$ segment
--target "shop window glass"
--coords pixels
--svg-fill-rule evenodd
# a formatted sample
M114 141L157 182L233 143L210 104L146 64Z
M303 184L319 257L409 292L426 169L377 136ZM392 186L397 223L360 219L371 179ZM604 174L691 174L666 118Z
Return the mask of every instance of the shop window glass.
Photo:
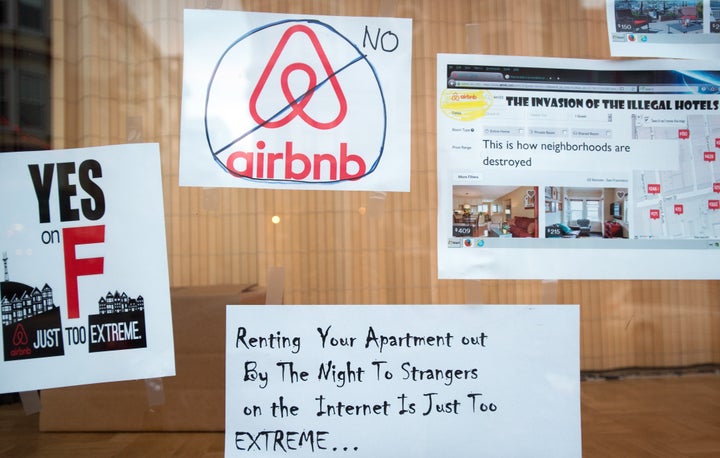
M7 121L9 117L7 108L8 106L7 102L6 77L6 71L0 71L0 126L4 125Z
M19 0L17 7L17 11L18 27L35 30L41 32L45 32L44 21L44 15L43 0Z
M0 27L8 26L7 21L8 16L7 12L7 9L8 5L6 0L0 0Z
M49 95L48 92L48 82L46 76L24 73L20 75L20 93L19 108L20 124L25 128L30 128L46 130L48 128L47 123L47 115Z

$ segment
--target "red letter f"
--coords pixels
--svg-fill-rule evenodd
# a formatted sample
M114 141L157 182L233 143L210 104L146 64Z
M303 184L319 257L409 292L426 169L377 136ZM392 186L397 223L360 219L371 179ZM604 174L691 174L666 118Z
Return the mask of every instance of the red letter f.
M63 228L63 242L65 269L68 319L80 318L79 308L78 277L81 276L102 274L104 266L104 257L86 258L77 259L76 254L76 246L85 244L104 243L104 225L69 228Z

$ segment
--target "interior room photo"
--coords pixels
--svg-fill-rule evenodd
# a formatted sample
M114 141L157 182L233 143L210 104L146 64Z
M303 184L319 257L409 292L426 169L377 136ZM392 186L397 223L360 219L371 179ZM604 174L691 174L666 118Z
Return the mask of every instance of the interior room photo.
M453 190L453 213L452 217L453 231L454 236L478 237L533 238L537 238L538 211L536 203L537 187L529 186L494 186L454 185Z
M545 191L545 236L549 238L629 238L629 233L626 202L627 194L627 188L587 188L546 186Z

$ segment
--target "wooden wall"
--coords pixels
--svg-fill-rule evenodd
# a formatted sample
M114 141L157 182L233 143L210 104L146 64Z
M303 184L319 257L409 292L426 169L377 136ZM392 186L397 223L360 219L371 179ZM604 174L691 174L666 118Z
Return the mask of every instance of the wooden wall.
M437 280L436 231L436 53L475 53L586 58L610 58L603 0L127 0L55 0L53 5L53 148L65 148L134 142L159 142L161 151L171 286L257 283L267 285L269 268L283 267L285 304L546 303L578 303L581 307L581 368L587 371L634 367L671 367L720 362L720 289L717 281L446 281ZM411 193L401 193L182 188L178 186L178 154L182 79L183 7L328 15L412 17L413 21ZM273 215L280 216L280 224L270 222Z

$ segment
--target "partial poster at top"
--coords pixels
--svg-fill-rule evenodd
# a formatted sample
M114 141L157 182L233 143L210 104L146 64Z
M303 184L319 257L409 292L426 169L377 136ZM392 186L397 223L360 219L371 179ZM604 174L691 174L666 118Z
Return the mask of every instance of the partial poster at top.
M438 56L438 159L438 257L440 278L492 279L719 279L720 243L720 63L684 60L600 61L563 59L444 54Z
M409 191L410 163L411 20L398 18L312 16L209 10L186 10L184 18L184 59L179 178L182 186L294 189Z
M3 277L0 286L2 337L0 341L0 393L23 391L104 382L161 377L175 374L173 342L159 151L157 144L134 144L102 147L0 154L0 252L2 256Z
M611 56L709 59L720 57L720 0L606 0L608 30Z

